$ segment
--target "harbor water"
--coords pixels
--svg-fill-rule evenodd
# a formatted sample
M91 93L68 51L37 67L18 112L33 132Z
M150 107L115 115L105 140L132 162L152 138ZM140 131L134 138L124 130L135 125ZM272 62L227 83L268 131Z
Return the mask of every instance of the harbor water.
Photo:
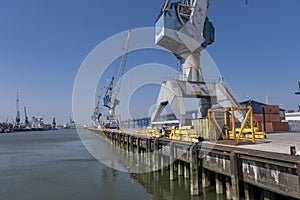
M86 199L91 200L109 199L113 200L150 199L156 200L167 199L189 200L190 199L224 199L224 196L216 195L214 190L208 191L203 191L201 196L190 196L189 180L179 176L178 180L170 182L168 171L160 172L152 172L140 174L132 174L120 171L107 167L91 156L82 143L75 129L63 129L63 130L36 132L24 132L0 134L0 199L19 200L42 200ZM88 134L95 134L87 130L83 130Z

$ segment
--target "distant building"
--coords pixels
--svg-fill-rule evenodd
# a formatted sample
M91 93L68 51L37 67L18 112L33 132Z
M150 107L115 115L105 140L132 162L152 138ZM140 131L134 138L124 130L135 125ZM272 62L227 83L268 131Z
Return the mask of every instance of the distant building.
M298 106L298 112L292 112L286 113L286 120L288 120L290 129L292 131L300 131L300 106ZM299 91L295 92L296 95L300 95L300 81L298 81Z
M289 125L289 130L292 131L300 131L300 112L290 112L285 114L286 116L286 120L288 121Z
M292 112L288 113L285 113L285 119L290 121L291 120L299 120L300 122L300 112Z

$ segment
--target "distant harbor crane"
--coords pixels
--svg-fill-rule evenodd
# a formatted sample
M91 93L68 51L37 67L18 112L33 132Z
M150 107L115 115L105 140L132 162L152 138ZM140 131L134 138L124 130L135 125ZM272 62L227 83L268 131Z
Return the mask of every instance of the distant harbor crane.
M29 124L29 122L27 114L26 106L24 107L25 121L25 126L28 126Z
M94 121L94 123L97 128L100 124L100 119L102 115L102 103L101 105L103 94L103 90L101 89L100 95L98 97L98 101L93 113L92 118L91 116L93 123Z
M300 81L298 81L298 83L299 91L295 92L296 95L300 95ZM300 112L300 104L298 107L298 111Z
M300 81L298 81L298 83L299 91L295 92L296 95L300 95Z
M129 30L128 33L127 37L126 42L123 48L123 52L118 70L116 76L114 76L115 73L113 75L107 82L107 85L99 97L99 99L96 107L93 114L92 118L96 125L100 125L100 126L104 125L107 128L119 128L120 126L120 120L117 116L116 118L115 109L117 105L119 105L120 101L116 98L120 90L121 85L121 81L124 71L125 66L126 64L129 46L129 43L131 35L131 30ZM101 100L103 100L103 106L109 109L108 115L106 121L102 123L101 124L100 119L101 115L102 117ZM117 68L115 68L114 72L116 72Z
M120 90L121 84L121 77L123 76L124 70L126 64L129 46L129 43L131 35L131 30L128 31L127 39L125 45L123 49L123 52L120 64L118 71L117 76L112 76L111 80L108 86L103 100L104 102L104 106L108 108L109 110L109 117L115 117L115 107L119 104L119 100L116 98Z
M56 118L54 117L52 121L52 128L53 130L56 129Z
M16 125L15 123L16 128L19 128L20 126L21 119L20 118L19 103L19 96L17 92L16 108L17 113L16 120Z

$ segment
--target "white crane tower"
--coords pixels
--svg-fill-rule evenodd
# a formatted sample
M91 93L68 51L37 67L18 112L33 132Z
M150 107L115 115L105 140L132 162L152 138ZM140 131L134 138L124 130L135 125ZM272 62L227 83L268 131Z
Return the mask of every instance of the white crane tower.
M152 122L157 121L165 106L169 104L175 115L181 124L185 124L187 116L186 114L185 101L186 98L194 98L198 99L198 117L206 117L208 110L213 105L220 104L223 106L237 105L238 103L223 82L217 84L205 82L200 65L200 54L206 47L214 42L214 36L215 30L213 25L209 20L206 14L210 4L210 0L181 0L173 3L169 0L165 0L164 4L158 16L156 23L156 28L155 43L171 51L180 61L180 76L178 80L169 80L164 82L161 87L159 95L157 99L156 107L151 117ZM243 116L238 114L237 118ZM224 95L217 95L221 93Z

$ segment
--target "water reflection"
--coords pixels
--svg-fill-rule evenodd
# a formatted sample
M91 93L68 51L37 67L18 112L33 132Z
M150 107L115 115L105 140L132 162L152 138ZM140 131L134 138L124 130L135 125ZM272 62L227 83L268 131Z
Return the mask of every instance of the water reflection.
M168 199L177 200L197 200L201 199L210 200L224 200L226 199L225 195L216 195L214 188L206 189L201 189L201 196L190 196L190 180L185 178L182 176L178 176L177 180L171 182L169 179L170 176L168 170L166 170L162 172L151 172L140 174L131 174L131 177L141 184L152 196L152 200L170 200Z
M102 177L105 182L116 182L116 181L118 177L118 171L113 168L107 167L106 167L102 169ZM113 165L113 161L112 164L110 165Z
M106 168L103 172L103 178L109 181L115 182L116 177L118 177L118 171L114 169L121 169L128 172L131 178L141 184L152 197L152 200L197 200L201 199L216 200L221 200L226 199L226 195L216 195L214 186L209 189L201 189L201 181L199 181L200 191L201 195L197 196L190 196L190 179L186 178L182 175L178 176L176 173L176 180L170 182L170 174L168 165L169 163L169 157L165 156L159 151L157 151L157 154L153 153L135 153L128 151L128 147L127 144L117 144L117 145L106 138L102 137L105 141L104 141L108 148L105 152L109 152L109 154L113 154L113 160L108 160L107 158L105 165L111 168ZM152 171L155 167L154 163L164 163L164 169L156 168L157 171ZM102 145L103 148L105 145Z

